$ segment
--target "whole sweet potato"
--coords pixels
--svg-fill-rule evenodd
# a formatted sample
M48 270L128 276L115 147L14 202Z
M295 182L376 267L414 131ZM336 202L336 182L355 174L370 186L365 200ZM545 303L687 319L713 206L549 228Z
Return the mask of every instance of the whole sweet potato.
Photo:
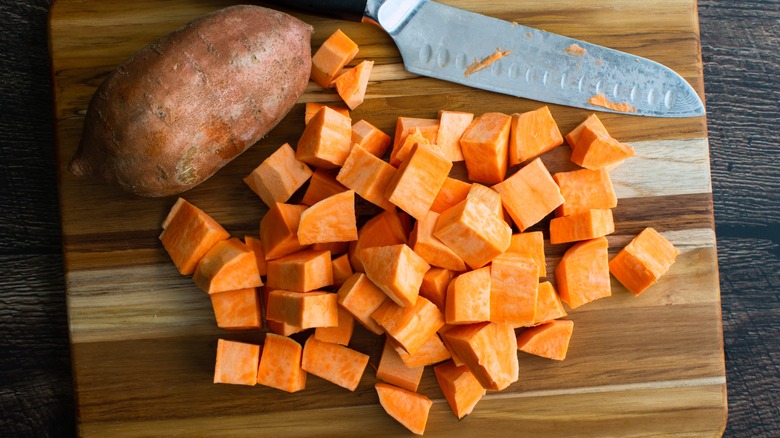
M311 26L285 13L261 7L243 5L225 8L206 15L150 44L119 66L97 89L89 105L79 148L68 166L72 173L102 179L136 195L156 197L180 193L202 182L265 135L288 113L307 85L311 67Z

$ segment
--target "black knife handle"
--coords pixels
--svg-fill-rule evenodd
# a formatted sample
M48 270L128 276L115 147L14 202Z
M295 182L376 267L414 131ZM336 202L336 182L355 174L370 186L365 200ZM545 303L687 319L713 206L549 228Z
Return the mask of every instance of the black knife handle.
M363 18L366 6L368 0L321 0L317 1L311 0L270 0L269 2L283 7L287 7L307 13L352 21L359 21Z

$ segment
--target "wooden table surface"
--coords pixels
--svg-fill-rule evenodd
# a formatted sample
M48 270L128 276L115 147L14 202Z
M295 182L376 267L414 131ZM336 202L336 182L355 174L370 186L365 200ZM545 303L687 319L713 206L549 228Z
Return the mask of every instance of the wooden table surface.
M780 436L778 385L778 294L780 287L780 243L778 190L780 181L772 159L777 157L777 141L769 135L770 123L778 117L778 56L780 1L746 1L731 6L699 1L717 238L718 243L729 402L728 436ZM59 223L46 26L49 1L0 2L0 25L3 50L0 55L2 117L0 121L0 144L3 184L0 193L0 264L4 268L0 286L0 369L2 374L0 436L73 434L75 417L71 378Z

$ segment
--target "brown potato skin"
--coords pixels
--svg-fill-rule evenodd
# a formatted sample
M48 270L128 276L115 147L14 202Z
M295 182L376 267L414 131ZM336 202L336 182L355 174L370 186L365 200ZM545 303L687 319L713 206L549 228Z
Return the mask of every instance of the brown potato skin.
M90 102L79 147L69 165L71 173L102 179L138 196L157 197L178 194L199 184L259 140L282 120L303 92L308 82L311 68L311 26L285 13L257 6L241 5L225 8L203 16L182 28L164 36L138 52L112 72L96 91Z

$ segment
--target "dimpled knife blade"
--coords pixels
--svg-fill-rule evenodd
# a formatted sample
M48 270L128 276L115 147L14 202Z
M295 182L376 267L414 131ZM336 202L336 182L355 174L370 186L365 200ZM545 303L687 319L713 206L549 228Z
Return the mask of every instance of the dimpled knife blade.
M434 2L422 0L369 1L366 7L366 16L375 21L388 32L397 45L407 70L414 73L491 91L539 101L600 111L659 117L694 117L706 114L703 103L693 88L676 72L656 62L630 54ZM467 75L468 67L496 53L507 54L480 70Z

